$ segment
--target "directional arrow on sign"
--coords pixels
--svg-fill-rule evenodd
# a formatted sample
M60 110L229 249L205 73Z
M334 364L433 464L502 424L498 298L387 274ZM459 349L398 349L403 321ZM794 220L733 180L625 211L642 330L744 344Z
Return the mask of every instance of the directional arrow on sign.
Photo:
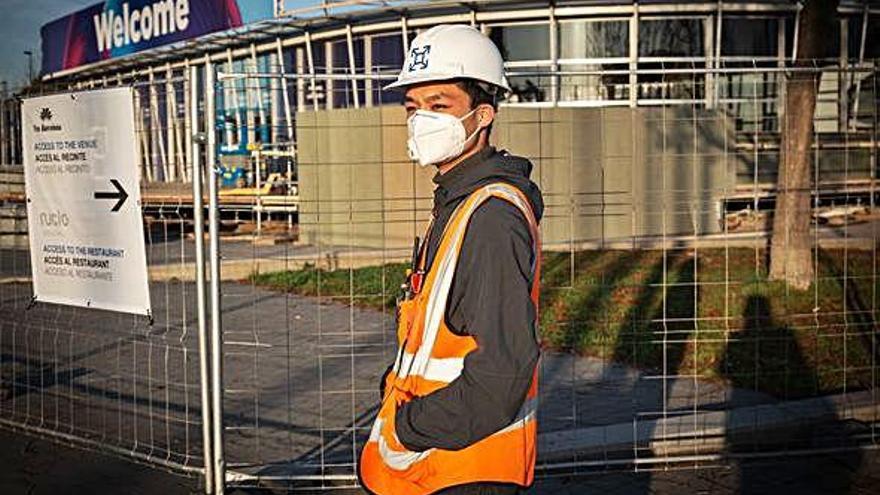
M118 212L128 197L127 193L116 179L110 179L111 184L116 188L116 192L94 192L94 199L117 199L117 202L111 210L111 212Z

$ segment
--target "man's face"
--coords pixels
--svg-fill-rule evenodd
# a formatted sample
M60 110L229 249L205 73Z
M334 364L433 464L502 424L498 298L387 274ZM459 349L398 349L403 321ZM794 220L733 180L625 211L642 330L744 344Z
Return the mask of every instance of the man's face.
M405 94L405 106L408 118L417 110L424 110L452 115L458 118L462 117L472 110L469 95L456 84L452 82L429 82L408 87ZM468 136L475 132L480 122L481 111L479 109L462 121Z

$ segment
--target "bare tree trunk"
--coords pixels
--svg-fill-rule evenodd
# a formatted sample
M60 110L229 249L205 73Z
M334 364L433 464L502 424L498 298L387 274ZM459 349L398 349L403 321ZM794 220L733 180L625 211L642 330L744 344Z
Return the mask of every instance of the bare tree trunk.
M779 171L770 256L770 279L785 281L792 287L801 290L806 290L812 282L814 277L810 232L811 218L810 168L811 161L812 125L817 93L818 74L793 74L786 86L785 113L782 134L782 153Z
M810 233L811 219L811 186L810 173L813 124L820 74L815 72L793 72L787 77L784 112L781 130L781 161L778 173L776 204L770 248L770 279L784 281L795 289L806 290L814 280L814 271ZM797 66L810 66L812 60L823 57L824 41L834 33L838 0L808 0L800 15Z

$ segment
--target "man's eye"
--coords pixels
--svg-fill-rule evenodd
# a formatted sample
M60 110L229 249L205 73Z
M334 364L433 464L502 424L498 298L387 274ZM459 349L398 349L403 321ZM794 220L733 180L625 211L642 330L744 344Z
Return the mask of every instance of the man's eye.
M431 106L431 109L435 111L442 110L443 110L449 107L448 106L443 104L436 104Z

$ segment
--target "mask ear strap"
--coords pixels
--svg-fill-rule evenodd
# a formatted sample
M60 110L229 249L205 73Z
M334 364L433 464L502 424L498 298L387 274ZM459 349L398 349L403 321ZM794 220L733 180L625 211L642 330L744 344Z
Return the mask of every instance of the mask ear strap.
M478 128L476 132L478 132L483 129L485 129L486 128L481 125L482 123L482 119L478 117ZM471 114L477 112L477 111L479 108L480 107L476 107L470 112Z
M470 111L466 114L459 118L460 122L466 119L475 113L479 108L478 106ZM485 127L480 126L481 122L481 119L479 119L477 129L474 134L477 133ZM467 138L468 139L469 139L474 136L473 135L473 134Z
M466 137L464 142L466 143L472 139L480 133L485 127L480 126L479 122L477 127L470 135Z

